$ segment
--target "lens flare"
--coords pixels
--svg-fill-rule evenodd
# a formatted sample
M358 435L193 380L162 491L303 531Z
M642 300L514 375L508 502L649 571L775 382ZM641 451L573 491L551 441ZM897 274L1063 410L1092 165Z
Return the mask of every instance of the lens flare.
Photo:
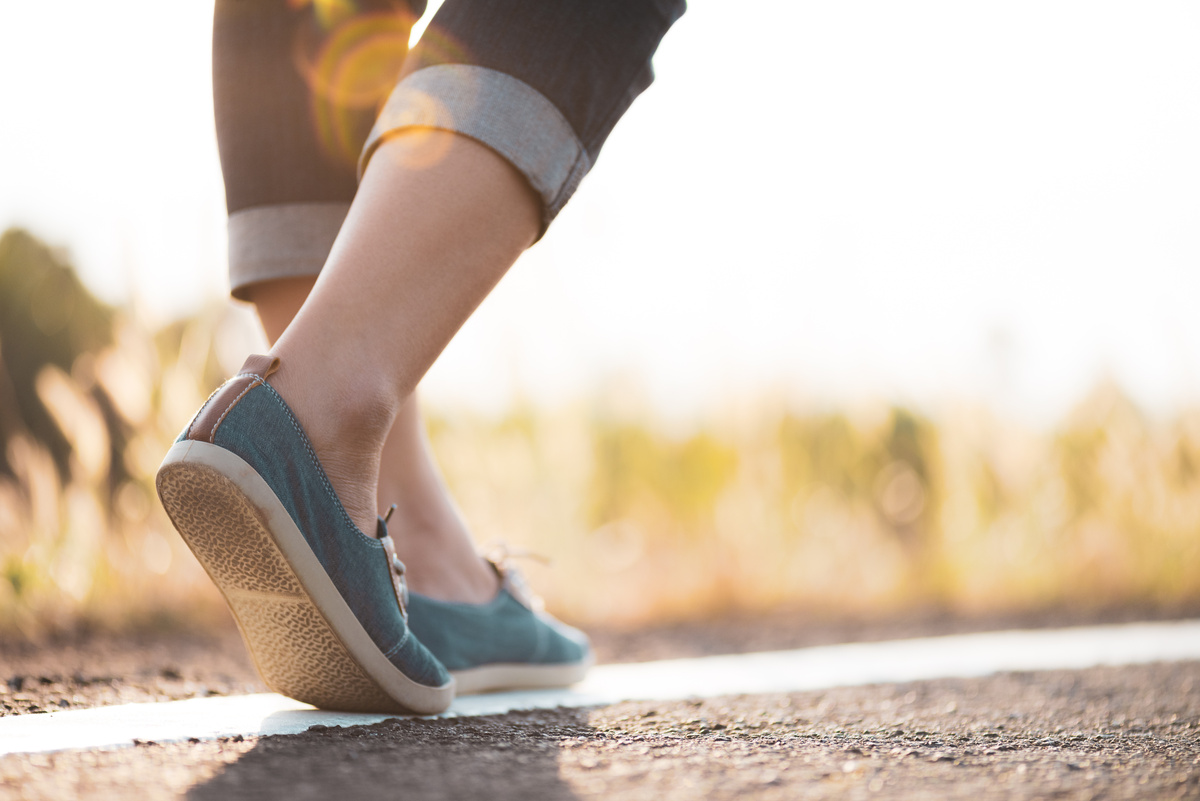
M333 158L352 164L357 161L359 147L371 122L369 112L379 107L395 84L408 49L408 39L413 20L410 15L398 11L358 15L333 23L329 31L315 36L298 35L294 49L294 61L310 88L313 123L323 148ZM332 22L341 15L332 11L324 17ZM323 27L319 8L317 25Z
M450 114L441 103L428 94L412 91L405 94L405 101L398 110L384 113L380 120L385 130L394 131L387 139L403 141L403 146L388 147L386 139L374 155L373 159L388 159L409 169L427 169L441 162L454 139L444 133L450 122Z
M351 0L287 0L287 5L294 10L299 10L311 6L314 18L323 30L328 30L356 13L358 4Z

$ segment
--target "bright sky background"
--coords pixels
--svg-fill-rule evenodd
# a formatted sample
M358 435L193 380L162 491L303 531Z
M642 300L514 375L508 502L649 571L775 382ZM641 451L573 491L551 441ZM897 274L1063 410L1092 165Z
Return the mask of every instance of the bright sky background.
M779 387L811 402L850 403L881 397L933 407L948 401L979 400L1024 419L1051 422L1104 376L1113 376L1154 412L1200 399L1200 3L1091 0L854 2L767 0L736 4L694 0L690 11L667 36L656 59L657 81L622 121L573 203L470 322L429 377L427 390L435 399L495 410L516 392L553 404L631 374L661 411L686 414L732 398ZM210 2L101 2L10 3L0 61L0 227L18 223L71 252L90 286L111 301L138 295L148 313L165 321L225 292L224 211L210 100Z

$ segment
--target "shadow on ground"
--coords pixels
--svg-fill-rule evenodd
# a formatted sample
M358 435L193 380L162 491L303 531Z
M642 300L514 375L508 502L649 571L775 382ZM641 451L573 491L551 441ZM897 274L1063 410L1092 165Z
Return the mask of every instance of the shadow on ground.
M587 725L586 710L548 710L494 717L435 720L397 719L374 725L339 729L318 726L299 736L265 738L206 782L191 789L186 798L202 801L226 801L243 798L327 799L333 797L359 798L392 796L433 801L440 799L520 799L524 801L553 801L578 798L559 776L560 744L573 738L592 739L599 734Z
M108 750L0 756L0 801L136 798L140 801L187 799L355 799L525 801L578 798L653 801L814 799L820 801L1051 799L1070 801L1200 798L1200 661L1070 671L1053 671L831 689L826 691L659 702L645 700L586 710L547 710L490 717L446 719L393 719L373 726L311 730L301 735L154 744Z

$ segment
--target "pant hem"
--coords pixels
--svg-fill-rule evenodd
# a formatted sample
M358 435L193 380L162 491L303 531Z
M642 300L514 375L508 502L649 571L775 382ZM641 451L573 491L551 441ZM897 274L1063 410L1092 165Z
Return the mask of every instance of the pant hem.
M316 276L322 269L349 209L350 203L293 203L247 208L231 214L228 221L230 293L237 299L246 300L246 289L252 285L263 281L302 276Z
M390 95L366 141L359 163L360 179L373 153L386 138L408 128L435 128L462 134L481 142L510 162L526 179L543 202L543 231L566 203L592 165L586 150L566 118L550 100L527 84L504 73L482 67L459 64L441 64L418 70L403 78Z

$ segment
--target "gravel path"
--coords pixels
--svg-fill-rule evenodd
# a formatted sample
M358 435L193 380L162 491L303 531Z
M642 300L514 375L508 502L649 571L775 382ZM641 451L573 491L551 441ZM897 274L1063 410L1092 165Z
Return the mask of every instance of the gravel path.
M452 720L391 720L374 726L310 731L302 735L160 745L151 743L110 751L0 757L0 800L109 798L283 799L384 797L410 800L484 798L489 801L591 798L642 799L748 798L1097 799L1200 798L1200 661L1078 671L1002 674L983 679L941 680L779 695L730 697L703 701L629 703L588 710L556 710ZM259 689L234 640L90 644L5 654L0 666L23 687L0 696L0 704L74 706ZM50 656L63 667L60 675L47 673Z
M158 701L269 691L256 674L231 620L227 629L202 635L177 632L137 637L84 637L39 643L0 641L0 716L127 703ZM817 619L786 610L771 614L691 623L666 624L632 631L589 628L600 663L653 661L663 659L786 649L841 643L862 642L1021 628L1042 628L1200 617L1200 606L1175 609L1104 609L1088 611L1052 610L1016 615L956 617L934 612L910 614L893 619Z
M74 752L0 758L0 799L124 797L222 799L281 799L387 797L413 799L487 798L491 801L587 798L649 799L738 798L1064 798L1200 798L1200 662L1080 671L1005 674L985 679L922 682L771 696L750 696L664 704L643 701L591 710L556 710L457 720L391 720L374 726L320 730L294 736L170 745L147 744L111 752Z

